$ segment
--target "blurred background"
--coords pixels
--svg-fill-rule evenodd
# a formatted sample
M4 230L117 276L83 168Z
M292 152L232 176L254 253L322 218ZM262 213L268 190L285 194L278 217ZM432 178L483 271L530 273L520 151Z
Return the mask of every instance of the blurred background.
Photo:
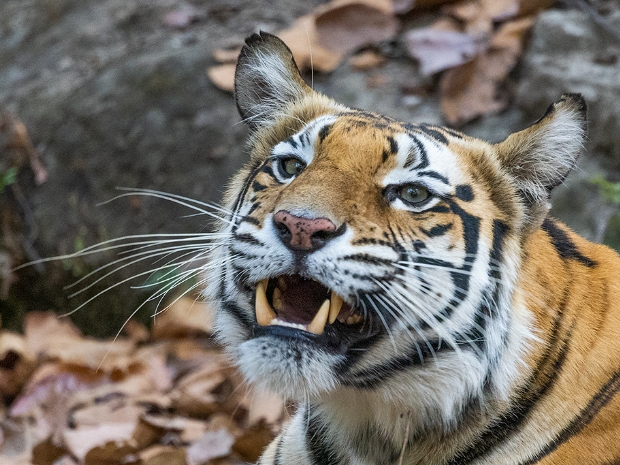
M615 0L540 1L536 0L356 0L295 2L283 0L1 0L0 17L0 309L3 327L20 329L25 311L37 310L68 311L136 270L124 270L72 300L64 287L117 257L112 252L41 264L14 271L15 266L41 258L73 253L105 240L133 234L196 233L209 230L210 220L168 201L135 195L97 206L119 194L118 187L155 189L204 201L220 201L227 179L246 161L245 128L238 117L230 90L235 59L244 38L259 29L281 35L293 50L308 82L316 89L350 106L382 112L402 120L445 124L490 141L498 141L535 120L564 92L582 92L589 105L589 140L577 169L555 195L553 214L590 239L620 248L620 69L620 7ZM103 294L71 317L85 333L101 336L114 334L145 295L124 285ZM141 309L137 318L147 322L153 309Z

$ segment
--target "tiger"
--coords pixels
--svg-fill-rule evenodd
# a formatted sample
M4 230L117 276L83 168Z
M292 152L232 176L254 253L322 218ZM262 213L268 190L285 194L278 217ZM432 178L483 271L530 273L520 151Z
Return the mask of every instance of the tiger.
M309 465L620 464L620 258L611 248L586 241L549 214L551 193L575 166L586 136L586 103L580 94L563 94L537 122L497 143L489 143L444 126L403 122L369 111L347 107L307 86L288 47L277 37L261 31L245 40L235 70L235 103L248 129L249 162L231 179L222 204L231 212L217 227L221 238L211 253L205 297L216 303L216 336L250 385L277 393L295 406L294 414L258 460L259 465Z

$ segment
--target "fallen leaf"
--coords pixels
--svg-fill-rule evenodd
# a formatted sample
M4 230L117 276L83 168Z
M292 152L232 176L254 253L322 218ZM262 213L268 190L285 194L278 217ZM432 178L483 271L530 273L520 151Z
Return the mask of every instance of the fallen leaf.
M353 56L349 60L349 62L354 69L361 71L379 67L385 64L386 60L384 56L377 52L373 50L368 50Z
M235 440L232 449L244 459L250 462L256 462L265 448L275 437L275 436L267 424L263 421L255 425Z
M284 402L282 398L274 393L266 392L256 392L248 396L250 400L247 406L248 412L248 424L252 426L263 420L269 424L274 424L280 420L284 412Z
M328 50L342 54L347 54L364 45L373 44L389 39L395 35L399 26L399 22L393 14L391 1L378 0L340 0L325 4L315 18L315 23L317 35L317 43Z
M217 61L221 63L236 63L238 57L241 50L241 46L240 46L229 49L218 49L214 50L213 54L213 58Z
M460 32L455 29L447 29L445 21L430 27L417 29L406 32L405 37L407 49L410 55L418 60L420 64L420 72L424 75L431 75L438 72L461 65L471 60L488 46L486 42L479 40L466 33Z
M301 71L311 69L322 72L329 72L335 70L342 60L343 55L336 51L330 50L320 45L318 42L315 19L314 15L307 15L296 20L290 28L279 32L277 35L290 49L297 65Z
M176 299L160 314L154 319L152 330L153 339L184 338L190 336L205 336L213 332L213 326L214 310L212 306L207 303L185 296Z
M216 431L208 431L197 441L192 444L187 450L187 461L189 465L203 465L213 458L224 457L230 454L234 441L234 437L224 429Z
M182 29L204 17L204 14L195 8L190 6L184 6L176 10L168 12L163 18L163 24L171 28Z
M133 421L118 423L108 422L93 426L87 426L76 429L64 431L63 436L64 443L70 452L80 461L84 461L87 455L92 452L97 460L102 456L111 455L117 457L123 457L128 454L136 452L136 448L131 445L133 435L136 425Z
M230 92L234 92L234 77L236 66L235 64L221 64L223 65L212 66L207 69L207 75L214 85L215 85L222 90Z
M142 465L187 465L186 457L185 449L169 446L155 445L140 452L139 456Z
M449 123L456 125L460 125L481 115L498 111L506 107L509 101L507 96L498 92L500 87L516 64L522 51L524 36L530 29L534 21L532 17L529 17L503 24L494 36L488 49L473 60L459 67L446 71L442 76L440 83L441 105L443 114Z
M3 330L0 334L0 397L5 398L13 397L18 394L27 381L35 367L35 361L34 357L27 348L26 341L22 336Z

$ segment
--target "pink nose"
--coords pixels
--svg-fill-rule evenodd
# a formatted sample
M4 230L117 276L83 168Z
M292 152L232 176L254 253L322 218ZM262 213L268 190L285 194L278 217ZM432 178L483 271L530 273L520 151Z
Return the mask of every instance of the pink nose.
M313 219L296 216L285 210L280 210L274 216L275 225L279 236L283 243L288 247L295 250L313 251L323 246L326 242L337 234L337 229L333 222L326 218L319 218Z

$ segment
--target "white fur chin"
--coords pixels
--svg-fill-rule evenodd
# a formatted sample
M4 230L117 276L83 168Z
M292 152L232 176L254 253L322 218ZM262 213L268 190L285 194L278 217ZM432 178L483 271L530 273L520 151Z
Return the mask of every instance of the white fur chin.
M276 393L288 399L303 401L316 398L336 388L337 382L331 367L340 361L342 357L325 353L314 348L306 347L303 343L292 344L266 337L261 337L241 343L236 349L235 358L240 369L247 380L259 389Z

